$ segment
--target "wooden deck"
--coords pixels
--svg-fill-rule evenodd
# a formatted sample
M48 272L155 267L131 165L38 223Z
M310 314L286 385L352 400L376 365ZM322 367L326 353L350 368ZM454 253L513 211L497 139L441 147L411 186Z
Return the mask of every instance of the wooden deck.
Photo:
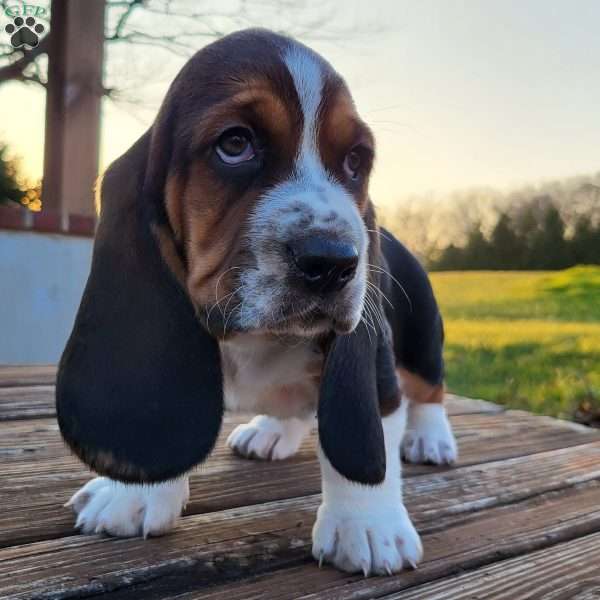
M211 458L191 479L191 499L184 517L172 535L148 540L82 536L73 529L74 517L62 505L91 475L63 446L53 414L53 367L21 368L0 367L0 598L73 598L97 596L111 600L124 598L235 599L317 598L336 599L363 598L448 599L497 598L520 600L527 598L597 598L600 594L600 433L580 426L515 411L504 412L488 403L450 397L449 406L462 457L457 468L444 469L421 466L405 468L405 501L424 542L425 558L418 570L391 577L348 576L329 567L319 569L310 556L310 532L319 499L319 471L312 437L295 458L276 464L235 458L221 441L239 419L227 418L221 440Z

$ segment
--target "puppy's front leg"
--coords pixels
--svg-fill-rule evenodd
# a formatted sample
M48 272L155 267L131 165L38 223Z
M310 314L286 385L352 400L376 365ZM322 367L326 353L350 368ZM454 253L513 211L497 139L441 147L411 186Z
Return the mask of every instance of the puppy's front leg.
M98 477L90 481L71 497L65 506L71 507L77 514L76 527L81 529L84 533L106 533L120 537L162 535L171 529L175 524L189 498L189 484L187 475L164 483L144 485L126 484L103 477Z
M345 571L369 574L393 574L408 565L414 566L422 557L421 542L402 501L400 451L400 445L406 423L406 403L402 402L396 411L382 420L385 439L386 459L386 473L384 483L374 486L366 486L349 481L335 470L319 448L322 477L322 501L313 530L313 555L320 563L324 560Z

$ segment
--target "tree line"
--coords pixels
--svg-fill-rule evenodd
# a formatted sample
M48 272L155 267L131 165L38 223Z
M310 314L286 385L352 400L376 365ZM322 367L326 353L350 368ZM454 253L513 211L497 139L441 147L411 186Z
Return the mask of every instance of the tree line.
M570 232L558 208L550 196L533 198L513 212L501 211L489 234L485 236L479 223L473 224L467 234L466 242L462 247L451 243L441 250L438 256L430 260L429 266L431 270L550 270L567 268L579 264L600 264L600 223L593 223L588 214L577 217Z
M600 172L543 182L506 191L491 188L475 188L442 195L433 193L416 195L399 200L394 207L380 206L378 212L382 223L396 234L409 249L416 254L424 265L433 270L506 269L552 269L565 268L577 264L600 264Z
M600 173L587 177L576 177L547 184L536 189L517 190L504 197L495 190L477 190L456 194L447 199L429 198L418 198L399 204L394 214L382 210L383 221L422 261L431 270L549 270L566 268L579 264L600 264ZM6 145L0 143L0 203L21 204L33 210L41 209L40 184L32 185L19 176L18 161L10 158Z

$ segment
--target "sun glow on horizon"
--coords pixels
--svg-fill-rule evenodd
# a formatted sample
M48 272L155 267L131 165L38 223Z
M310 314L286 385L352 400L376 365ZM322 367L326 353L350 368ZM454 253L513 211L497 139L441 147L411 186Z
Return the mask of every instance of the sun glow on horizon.
M347 80L361 115L373 129L377 140L377 157L371 190L375 203L387 207L412 194L441 194L476 186L509 187L598 170L597 141L600 130L600 82L593 56L600 56L600 38L591 24L600 20L600 3L585 0L577 4L577 9L566 3L549 6L540 0L532 0L526 7L515 1L500 3L486 1L458 6L429 0L415 2L387 0L378 4L377 18L383 23L381 32L335 40L303 40L325 56ZM32 180L40 179L43 166L44 97L43 89L13 81L0 87L0 142L8 143L11 154L19 158L23 175ZM184 60L173 60L150 89L142 88L139 94L150 110L104 100L102 122L101 170L125 151L148 127L172 78ZM356 1L349 11L358 24L367 9Z

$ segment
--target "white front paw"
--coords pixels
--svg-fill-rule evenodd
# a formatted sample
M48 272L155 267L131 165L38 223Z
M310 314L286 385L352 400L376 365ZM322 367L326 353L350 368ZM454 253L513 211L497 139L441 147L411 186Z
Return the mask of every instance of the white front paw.
M98 477L90 481L71 497L65 506L69 506L78 514L76 526L86 533L99 533L103 532L120 537L162 535L173 527L189 497L189 486L187 477L163 483L151 485L137 485L125 484L103 477Z
M366 577L370 574L390 575L408 566L415 567L422 557L422 548L419 536L402 504L391 508L364 513L358 509L342 511L322 504L319 508L312 534L313 544L312 552L315 559L321 564L326 561L346 572L363 572Z
M239 455L248 458L255 458L267 460L280 460L290 457L298 451L303 438L310 429L312 420L303 420L295 418L287 419L280 419L264 415L258 415L246 424L238 425L227 438L227 445Z
M402 454L405 461L413 463L454 464L458 456L457 445L444 407L439 404L423 404L411 403L407 427L402 444Z

